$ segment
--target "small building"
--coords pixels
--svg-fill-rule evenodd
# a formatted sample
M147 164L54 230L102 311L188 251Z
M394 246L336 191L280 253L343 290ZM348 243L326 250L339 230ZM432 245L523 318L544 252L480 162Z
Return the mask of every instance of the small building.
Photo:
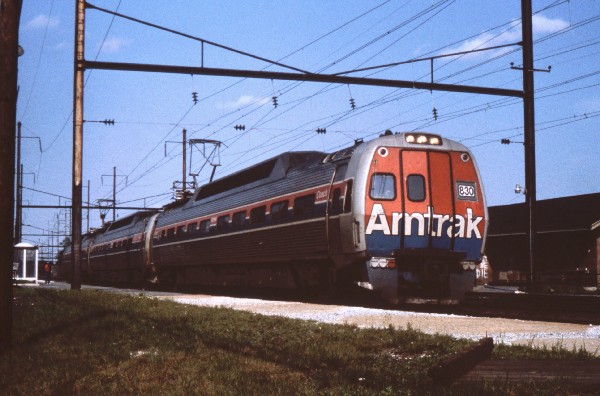
M556 290L562 288L576 289L587 286L600 288L600 193L590 194L537 201L536 212L537 221L536 260L534 271L534 279L538 285ZM509 205L489 207L489 223L486 253L494 275L494 283L525 283L530 269L528 259L529 244L527 236L529 212L525 203Z
M13 266L13 279L19 280L36 281L38 280L38 247L28 243L22 242L14 245Z

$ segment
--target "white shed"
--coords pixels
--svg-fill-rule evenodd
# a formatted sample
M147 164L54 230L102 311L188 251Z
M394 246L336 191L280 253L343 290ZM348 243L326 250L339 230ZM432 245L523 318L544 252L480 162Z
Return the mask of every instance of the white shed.
M13 278L19 280L23 280L38 281L38 247L28 243L22 242L14 246L13 267Z

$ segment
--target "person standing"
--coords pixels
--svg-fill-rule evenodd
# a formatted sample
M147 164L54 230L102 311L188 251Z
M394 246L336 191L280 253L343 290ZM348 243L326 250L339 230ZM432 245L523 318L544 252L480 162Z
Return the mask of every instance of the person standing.
M51 279L52 275L51 265L48 263L46 263L44 268L45 272L45 285L50 284Z

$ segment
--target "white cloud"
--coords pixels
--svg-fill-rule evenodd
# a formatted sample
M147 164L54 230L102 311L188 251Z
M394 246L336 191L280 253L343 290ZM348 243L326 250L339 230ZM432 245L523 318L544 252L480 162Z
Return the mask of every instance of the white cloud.
M258 98L251 95L242 95L236 101L225 102L220 105L220 108L226 110L237 109L249 105L262 105L267 103L271 100L268 98Z
M55 27L59 25L59 19L55 18L44 15L39 15L29 22L24 26L28 29L38 29L48 27Z
M452 53L470 51L477 49L502 45L520 41L522 36L520 20L512 23L511 27L497 36L491 33L484 33L472 39L466 41L456 47L448 49L443 53ZM568 22L560 19L551 19L536 13L532 18L532 29L534 34L552 33L563 29L569 26ZM464 59L491 57L499 55L503 52L509 51L509 48L499 49L500 50L485 51L464 56Z
M547 18L539 14L535 14L532 18L532 26L534 34L537 33L551 33L567 28L569 25L569 23L563 20L559 19L553 19Z
M106 40L105 40L103 44L102 45L101 50L108 53L113 53L117 52L124 47L125 47L132 43L132 39L114 38L110 38Z

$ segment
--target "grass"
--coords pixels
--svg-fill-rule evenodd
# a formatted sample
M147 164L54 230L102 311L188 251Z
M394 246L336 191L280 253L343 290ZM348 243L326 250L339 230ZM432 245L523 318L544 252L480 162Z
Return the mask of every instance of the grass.
M472 343L442 335L431 336L412 329L367 329L264 316L222 308L207 308L183 305L141 296L127 296L95 291L59 291L40 288L14 288L13 349L0 356L0 387L2 395L103 394L204 395L240 394L248 395L337 394L367 395L380 394L524 394L567 394L573 390L568 384L531 384L525 387L508 384L481 384L467 388L436 388L427 374L427 369ZM589 356L580 351L536 350L524 347L498 347L498 356L580 358Z

